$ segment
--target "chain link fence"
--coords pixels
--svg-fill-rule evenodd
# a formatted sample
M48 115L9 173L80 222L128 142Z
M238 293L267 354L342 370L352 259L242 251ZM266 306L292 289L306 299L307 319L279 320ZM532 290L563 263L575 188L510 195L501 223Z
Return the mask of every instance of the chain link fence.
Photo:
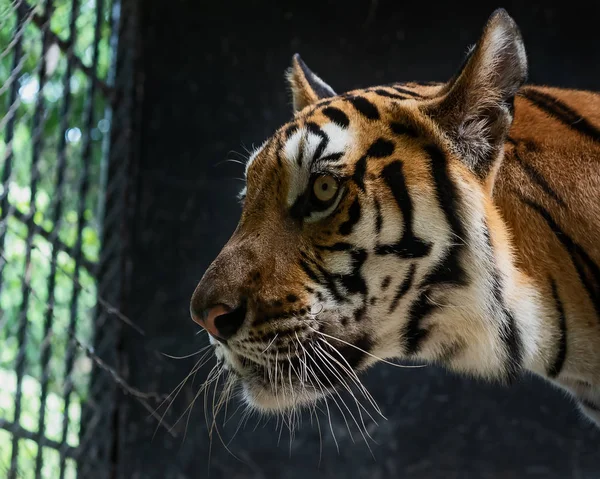
M119 327L128 320L118 313L126 270L124 255L127 245L127 231L124 227L129 195L130 149L135 93L133 80L135 1L121 0L0 0L0 471L0 476L33 478L108 477L114 474L114 457L117 446L115 397L119 388L136 397L150 413L154 412L145 395L129 386L119 374Z

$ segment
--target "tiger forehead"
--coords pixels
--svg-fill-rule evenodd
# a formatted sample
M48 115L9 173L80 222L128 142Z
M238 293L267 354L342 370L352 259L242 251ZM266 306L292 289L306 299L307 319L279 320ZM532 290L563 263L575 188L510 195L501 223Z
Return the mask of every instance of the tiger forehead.
M406 109L408 114L414 105L437 94L442 85L438 83L421 84L413 82L409 83L378 86L355 90L330 98L321 100L297 113L293 120L279 128L275 134L251 155L247 164L246 173L251 169L262 173L265 168L281 168L289 157L298 158L299 150L306 145L301 145L309 134L317 135L329 134L327 138L336 140L330 146L330 150L335 150L336 144L339 151L329 151L337 155L355 145L359 148L362 143L367 143L375 136L384 133L389 129L391 119L398 116L398 110ZM353 124L360 127L353 129ZM352 130L352 137L347 133Z

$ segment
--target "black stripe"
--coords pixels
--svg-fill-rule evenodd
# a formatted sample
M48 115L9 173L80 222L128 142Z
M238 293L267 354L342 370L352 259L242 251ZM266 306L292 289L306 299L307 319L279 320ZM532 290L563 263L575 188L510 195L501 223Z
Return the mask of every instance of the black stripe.
M518 143L513 138L508 138L507 141L513 145L513 158L516 160L532 182L536 183L546 194L553 198L556 202L562 206L566 205L565 204L562 198L558 194L547 182L541 173L528 163L521 158L517 150Z
M364 319L367 309L367 308L366 304L361 306L354 311L353 315L355 322L359 322L363 319Z
M360 219L361 215L361 206L358 197L356 197L348 210L348 219L340 225L339 230L339 234L346 236L350 234L355 224L357 224Z
M319 159L329 142L329 139L327 135L316 123L312 122L307 122L306 127L309 132L320 137L321 139L315 151L311 160L311 163L313 163L318 159Z
M432 303L429 298L430 290L426 289L421 291L410 307L408 316L408 320L404 328L402 336L404 344L404 349L407 355L417 354L423 341L427 336L430 330L422 329L421 324L424 319L435 310L439 306Z
M430 158L430 164L438 201L453 234L453 241L460 242L451 246L444 257L430 272L423 281L421 287L424 287L409 309L408 320L404 328L402 336L404 349L408 355L417 353L430 331L422 328L422 320L440 306L432 303L429 297L434 286L445 284L463 285L467 283L467 274L460 262L461 253L465 246L462 242L464 238L464 228L457 215L459 204L458 190L449 177L446 157L437 147L430 145L424 148ZM512 334L511 343L517 344Z
M283 140L281 136L277 139L276 150L276 158L278 166L278 167L282 167L283 163L281 155L282 152ZM281 179L279 175L278 176L278 190L281 185L280 183Z
M375 89L370 91L378 95L383 97L395 99L402 100L412 99L412 97L398 94L396 93L392 93L382 89Z
M600 413L600 405L598 405L589 400L582 398L578 398L580 403L587 408L595 412L596 412Z
M505 346L507 356L505 365L506 379L509 384L511 384L515 381L522 371L523 355L523 348L521 336L517 328L516 322L513 313L505 308L504 311L506 321L502 323L500 334Z
M326 136L325 134L318 124L314 122L310 121L306 122L305 126L308 131L316 135L321 137Z
M298 125L296 124L291 124L285 129L284 134L286 139L289 139L298 129Z
M367 150L367 156L377 158L382 158L390 156L394 151L394 144L390 141L382 138L378 138Z
M414 83L415 85L426 86L440 86L444 84L442 82L430 81L413 81L409 83Z
M346 99L353 105L355 109L367 118L371 120L377 120L380 118L379 113L375 105L365 98L360 96L353 96Z
M519 94L527 99L536 106L562 123L595 141L600 141L600 129L580 114L565 103L549 94L528 88L521 91Z
M376 223L375 225L376 233L378 236L381 232L383 224L383 218L380 204L377 198L375 198L374 201L375 208L376 214Z
M318 276L312 269L309 265L307 261L303 260L300 260L300 266L304 271L307 276L314 282L319 283L321 282L319 277Z
M451 180L449 176L446 157L440 149L433 145L429 145L424 148L431 160L432 175L436 186L436 190L439 204L455 236L456 241L462 242L464 237L464 228L458 217L457 213L459 209L459 196L457 188Z
M414 128L410 126L403 124L399 122L391 122L390 127L393 133L397 135L406 135L417 138L416 137L420 136L418 131Z
M399 93L415 98L424 98L422 95L414 91L398 86L394 85L390 85L390 87Z
M459 206L459 197L458 190L450 178L447 169L447 161L445 156L437 147L430 145L425 148L431 160L430 164L439 205L443 212L451 231L453 245L449 247L442 260L435 265L422 282L422 286L446 284L465 285L468 279L466 270L461 266L461 256L465 246L463 242L465 237L464 228L458 217L457 213Z
M364 191L365 189L364 181L364 177L366 172L366 163L367 159L366 156L363 156L356 162L354 170L353 179L359 188Z
M317 108L320 108L325 107L331 104L334 100L332 99L321 99L323 100L318 100L314 105L308 116L316 111Z
M343 287L351 294L359 293L366 296L368 292L366 283L360 272L361 269L368 256L366 250L361 249L351 251L352 267L352 273L341 275L340 280Z
M265 324L269 322L280 321L291 318L300 316L304 316L306 313L306 309L302 308L301 309L295 310L272 312L257 311L257 315L252 325L253 327ZM280 335L283 337L283 334Z
M365 334L353 343L355 347L350 346L340 342L340 345L336 345L336 348L346 360L351 368L356 369L363 361L367 355L364 351L369 353L373 346L373 342L369 334ZM330 341L332 344L335 340L331 339Z
M413 208L412 201L408 192L404 175L402 162L398 161L394 161L384 167L381 176L392 193L404 220L404 231L402 237L398 243L386 245L378 245L376 248L377 255L394 254L402 258L416 258L425 256L430 253L431 244L415 236L413 232Z
M562 369L566 358L567 350L567 337L566 318L562 302L559 296L556 283L554 279L551 279L552 294L558 314L560 334L556 356L553 363L548 370L547 373L549 377L554 378L558 376Z
M323 245L315 244L315 248L327 251L347 251L352 249L355 247L353 244L342 242L338 242L332 245Z
M420 287L435 285L454 285L459 286L467 284L467 274L460 262L460 254L462 249L462 245L451 245L448 249L443 258L432 268L421 282Z
M410 266L409 272L397 289L391 304L389 308L388 313L389 314L393 313L396 309L398 305L401 298L408 292L411 287L413 283L416 270L416 264L412 263Z
M513 117L514 119L515 111L515 103L514 96L511 97L505 101L505 103L508 108L511 120Z
M305 153L305 139L301 134L298 145L298 153L296 159L297 164L298 166L302 166L303 161Z
M348 300L340 293L336 284L334 276L318 264L310 259L303 251L301 254L302 258L300 261L300 266L312 280L327 289L336 301L341 302L347 302ZM313 266L317 271L316 273L312 268ZM312 267L308 264L312 262Z
M335 162L339 160L343 155L343 153L339 152L337 153L332 153L327 155L320 158L318 158L318 163L321 164L329 162Z
M585 250L563 231L552 217L549 212L540 205L516 192L524 203L536 211L546 222L549 227L567 251L578 274L579 279L584 286L592 303L593 303L598 320L600 320L600 269Z
M335 123L342 127L347 128L350 123L348 116L340 109L335 107L328 106L322 110L323 114Z
M505 354L505 362L504 367L505 379L508 384L512 384L521 373L523 366L523 348L522 341L513 313L506 307L503 295L503 282L499 272L494 266L490 274L492 281L492 287L491 292L497 309L496 314L501 315L501 321L499 331L499 336L504 344ZM484 233L487 243L490 259L493 261L494 256L492 243L487 224Z

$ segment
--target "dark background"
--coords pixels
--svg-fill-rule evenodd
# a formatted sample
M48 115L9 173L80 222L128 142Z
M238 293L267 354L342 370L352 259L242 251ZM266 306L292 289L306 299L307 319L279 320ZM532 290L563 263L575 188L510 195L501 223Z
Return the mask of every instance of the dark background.
M505 7L521 27L530 60L530 83L598 90L600 41L595 13L565 1L560 9L537 2L487 3L434 5L430 2L370 1L204 2L196 0L145 0L141 3L140 58L136 75L140 106L136 132L138 181L131 225L130 282L125 311L146 329L146 338L127 332L120 347L128 380L146 390L168 392L188 373L194 361L161 358L157 351L178 355L189 354L205 344L188 315L189 298L199 278L233 231L240 211L234 196L242 186L243 166L222 160L241 157L245 149L259 144L292 115L283 75L295 51L337 91L395 81L448 79L460 64L468 46L475 42L489 15L497 7ZM242 461L236 460L215 437L210 452L201 399L194 409L183 441L185 419L175 428L177 439L159 428L155 437L156 422L130 397L122 396L119 405L120 439L114 450L122 477L165 478L303 478L307 477L498 478L600 478L600 433L582 419L564 394L533 377L507 389L456 377L437 368L402 370L382 364L373 369L364 379L389 420L371 429L373 457L356 431L353 444L340 417L334 415L333 428L340 446L338 453L324 415L321 419L323 450L319 465L319 431L305 420L290 448L287 429L279 445L274 420L254 430L256 418L238 433L230 448ZM202 369L193 385L187 385L166 418L172 424L190 402L209 369ZM233 435L240 413L222 431L226 442Z

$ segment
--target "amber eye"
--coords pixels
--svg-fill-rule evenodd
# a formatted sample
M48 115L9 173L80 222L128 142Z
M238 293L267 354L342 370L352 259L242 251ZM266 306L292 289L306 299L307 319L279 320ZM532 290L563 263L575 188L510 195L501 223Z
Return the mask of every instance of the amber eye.
M316 199L321 202L328 202L332 200L336 195L338 191L339 187L338 181L333 177L328 175L324 175L316 178L313 184L313 192Z

